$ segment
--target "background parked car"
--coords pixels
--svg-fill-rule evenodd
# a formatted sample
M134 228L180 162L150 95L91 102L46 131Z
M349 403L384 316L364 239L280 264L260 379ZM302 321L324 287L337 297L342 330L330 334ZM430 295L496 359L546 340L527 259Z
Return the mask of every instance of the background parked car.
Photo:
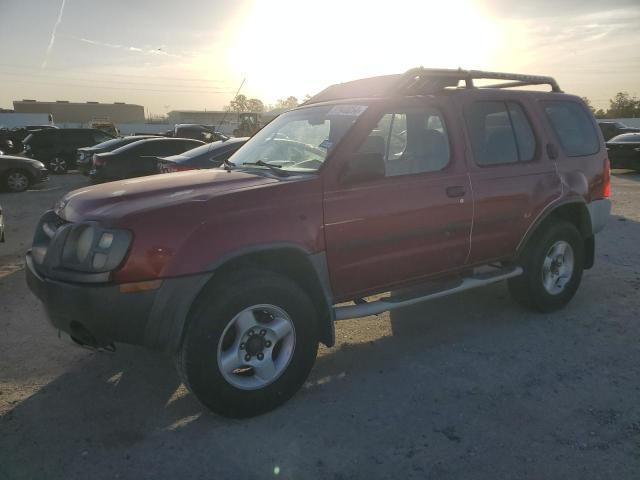
M174 128L172 136L178 138L187 138L201 140L205 142L212 142L222 140L226 140L228 137L217 131L214 126L198 124L177 124Z
M606 143L609 154L611 168L626 168L640 171L640 133L627 133L616 136Z
M158 157L176 155L204 144L204 142L198 140L179 138L166 138L162 137L137 141L119 148L110 152L93 155L93 168L89 174L92 180L98 182L144 176L158 173L157 168Z
M240 138L231 138L225 141L218 141L189 150L181 154L160 158L157 165L159 173L169 173L179 171L195 169L206 169L218 167L244 144L250 137L242 137Z
M2 206L0 204L0 243L1 243L5 242L5 238L4 231L5 230L4 225L4 219L2 210Z
M134 142L151 138L158 138L157 136L151 135L142 135L138 136L129 136L110 139L106 141L90 147L85 147L77 149L76 162L76 166L79 171L87 176L92 168L92 160L94 154L109 152Z
M12 192L22 192L32 185L39 183L48 179L48 171L43 163L39 161L22 157L2 155L0 158L0 188Z
M603 134L605 141L607 141L621 134L626 133L633 133L640 132L639 128L630 127L620 122L612 121L607 121L599 120L598 124Z
M42 161L52 173L59 174L66 173L68 169L75 167L75 161L78 148L95 145L115 137L96 129L46 129L34 131L23 140L25 156Z

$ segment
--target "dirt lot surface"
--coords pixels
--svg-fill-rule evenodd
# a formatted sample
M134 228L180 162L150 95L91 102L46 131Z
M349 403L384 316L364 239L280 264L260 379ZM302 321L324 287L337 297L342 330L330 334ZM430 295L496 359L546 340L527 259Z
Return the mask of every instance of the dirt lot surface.
M230 420L208 413L181 385L168 358L140 349L121 345L116 354L95 353L61 342L47 323L42 308L26 287L21 262L39 215L65 192L87 183L79 174L53 178L42 189L19 194L0 194L0 202L7 213L8 243L0 246L0 479L159 479L198 478L217 479L284 478L288 479L409 478L460 479L639 479L640 470L640 175L617 172L613 179L614 216L597 241L596 267L586 272L579 293L566 309L548 316L525 312L510 300L503 283L395 313L338 323L336 347L322 350L308 383L290 402L272 413L244 421Z

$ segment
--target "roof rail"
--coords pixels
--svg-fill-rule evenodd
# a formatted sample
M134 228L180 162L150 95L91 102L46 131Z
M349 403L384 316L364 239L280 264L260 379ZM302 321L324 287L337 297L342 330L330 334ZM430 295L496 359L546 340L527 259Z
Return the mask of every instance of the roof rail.
M510 88L522 86L541 85L549 85L554 92L562 92L554 77L487 71L454 69L426 69L421 67L409 70L402 77L397 93L403 93L401 89L411 89L428 90L420 93L432 93L443 88L457 86L460 81L464 81L466 88L475 88L474 80L502 80L510 82L482 86L479 88Z
M389 75L362 79L333 85L320 92L307 101L305 105L327 101L361 97L405 96L431 94L449 88L508 88L537 85L550 85L552 92L562 92L554 77L473 70L453 69L426 69L421 67L412 69L401 75ZM504 82L495 84L478 86L474 85L474 80L503 80ZM464 87L457 87L462 80L466 83Z

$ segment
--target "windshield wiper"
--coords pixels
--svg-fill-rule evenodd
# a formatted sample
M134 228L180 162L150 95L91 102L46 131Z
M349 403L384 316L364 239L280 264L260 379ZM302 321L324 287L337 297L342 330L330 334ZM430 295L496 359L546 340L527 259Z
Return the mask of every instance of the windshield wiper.
M267 167L277 175L281 177L288 177L289 173L282 170L282 166L269 163L262 160L259 160L255 162L246 162L242 165L251 165Z

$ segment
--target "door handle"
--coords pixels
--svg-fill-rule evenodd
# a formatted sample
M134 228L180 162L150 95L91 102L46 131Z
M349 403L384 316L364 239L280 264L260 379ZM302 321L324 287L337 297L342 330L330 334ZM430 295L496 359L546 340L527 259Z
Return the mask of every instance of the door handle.
M466 194L466 190L465 187L461 186L451 186L446 188L446 193L448 197L453 198L462 197Z

